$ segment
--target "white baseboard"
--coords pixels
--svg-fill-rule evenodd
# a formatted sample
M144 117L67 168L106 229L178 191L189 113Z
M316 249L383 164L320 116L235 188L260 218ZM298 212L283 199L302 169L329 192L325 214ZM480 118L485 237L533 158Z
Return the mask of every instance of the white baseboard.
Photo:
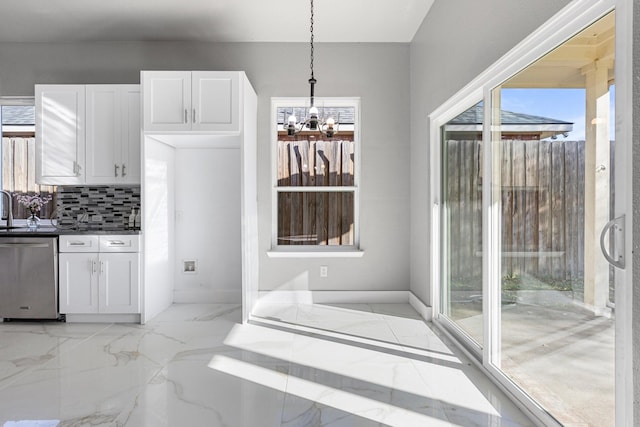
M193 290L174 290L173 297L173 302L176 303L234 303L238 304L242 302L242 296L241 291L231 290L202 290L197 289Z
M259 291L259 301L278 303L306 303L310 304L315 303L404 303L408 302L408 291L294 291Z
M65 317L67 323L137 323L137 324L141 323L141 314L66 314Z
M409 291L409 303L421 316L425 321L431 321L433 313L432 307L425 305L416 295Z
M431 307L427 306L410 291L281 291L260 291L258 303L262 302L284 304L291 304L295 303L308 304L316 303L320 304L341 303L368 303L372 304L381 303L408 303L427 321L432 320L432 311Z

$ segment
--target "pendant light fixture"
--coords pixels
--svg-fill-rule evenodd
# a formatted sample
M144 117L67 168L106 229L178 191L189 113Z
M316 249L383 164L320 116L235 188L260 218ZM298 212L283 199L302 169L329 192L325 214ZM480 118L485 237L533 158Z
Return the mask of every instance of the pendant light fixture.
M310 0L310 77L308 81L310 86L310 107L307 113L308 116L299 123L296 117L292 112L288 117L284 125L289 136L293 136L304 130L316 131L329 138L331 138L337 133L339 125L339 116L337 121L330 117L324 118L319 115L319 111L315 104L315 85L317 81L314 76L314 0Z

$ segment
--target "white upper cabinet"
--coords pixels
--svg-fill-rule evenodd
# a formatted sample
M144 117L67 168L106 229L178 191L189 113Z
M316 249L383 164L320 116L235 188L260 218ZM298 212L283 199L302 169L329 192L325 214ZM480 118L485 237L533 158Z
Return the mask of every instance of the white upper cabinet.
M182 131L191 129L190 115L191 111L191 71L154 71L150 72L142 71L142 80L144 104L144 130Z
M139 85L87 85L86 90L86 122L87 126L86 137L86 184L140 183L140 92Z
M36 85L36 183L53 185L86 184L136 184L140 182L140 85Z
M147 132L182 132L187 131L225 133L237 133L240 129L240 86L240 72L210 71L143 71L141 75L143 90L144 117L143 130Z
M36 182L42 184L63 185L83 184L85 177L85 87L81 85L35 85L36 116Z
M203 72L192 72L192 130L205 131L235 132L239 131L239 72Z
M121 175L123 183L134 184L139 184L141 181L141 94L140 85L124 85L122 92L121 106L123 115L122 128L122 164Z

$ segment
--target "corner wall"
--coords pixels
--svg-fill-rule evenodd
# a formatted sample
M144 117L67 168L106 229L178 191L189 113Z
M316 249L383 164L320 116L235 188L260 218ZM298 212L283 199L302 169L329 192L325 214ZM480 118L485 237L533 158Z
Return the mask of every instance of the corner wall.
M633 0L633 30L632 65L634 78L632 82L633 114L632 136L633 146L633 165L640 165L640 148L638 144L638 136L640 136L640 83L637 76L640 76L640 6ZM632 331L633 343L632 347L633 361L633 425L640 425L640 335L637 331L640 331L640 267L632 268L632 279L634 286L632 308ZM633 210L632 241L633 250L632 257L632 266L640 266L640 167L634 167L632 185ZM627 2L631 5L631 1Z
M430 256L430 231L431 223L429 154L429 126L428 115L567 4L569 0L543 0L532 2L505 0L472 1L468 0L449 0L435 2L410 45L411 119L411 198L410 288L425 304L431 305L430 273L429 264Z

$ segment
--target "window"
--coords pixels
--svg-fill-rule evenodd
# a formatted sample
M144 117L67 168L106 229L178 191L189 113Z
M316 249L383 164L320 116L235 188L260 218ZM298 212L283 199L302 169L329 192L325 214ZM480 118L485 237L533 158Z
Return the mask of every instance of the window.
M13 217L17 219L26 218L30 215L26 208L17 202L15 196L22 194L30 194L39 193L45 196L50 195L54 198L44 206L38 215L42 218L49 218L55 213L56 199L56 187L36 184L35 179L35 107L33 98L0 98L0 114L2 139L1 146L0 168L2 172L0 176L0 189L10 192L13 196ZM4 206L2 210L4 216Z
M273 148L273 189L274 221L272 243L273 248L288 251L304 251L357 249L358 243L358 225L359 133L358 129L359 103L358 99L316 99L321 118L331 116L339 122L338 131L331 139L316 131L304 130L293 136L288 136L283 124L293 113L299 120L307 114L308 98L273 100L272 105L274 143Z

